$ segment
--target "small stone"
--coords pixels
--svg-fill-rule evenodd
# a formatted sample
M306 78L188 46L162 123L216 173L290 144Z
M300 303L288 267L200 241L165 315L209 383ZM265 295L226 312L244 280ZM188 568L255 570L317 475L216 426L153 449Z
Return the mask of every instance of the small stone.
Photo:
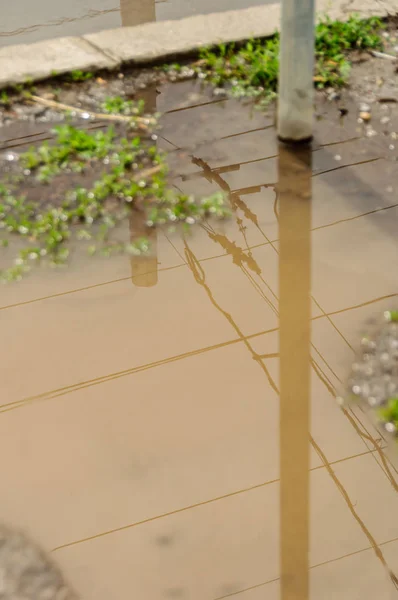
M367 128L366 135L368 137L373 137L377 135L377 133L374 129L370 128L368 130Z
M4 160L8 161L9 162L14 162L18 161L19 157L18 154L17 154L13 152L6 152L3 156Z
M106 84L106 80L102 79L104 78L98 77L96 79L96 83L98 83L100 85L104 85Z
M378 406L379 405L379 401L375 398L371 396L371 397L368 398L368 402L369 406L374 407Z
M361 121L367 122L371 120L371 114L370 112L362 111L359 114L359 118L363 120Z
M336 90L332 88L328 88L327 93L327 100L330 101L340 100L340 95Z
M370 112L371 110L371 108L369 104L365 102L361 102L359 105L359 111L362 112Z

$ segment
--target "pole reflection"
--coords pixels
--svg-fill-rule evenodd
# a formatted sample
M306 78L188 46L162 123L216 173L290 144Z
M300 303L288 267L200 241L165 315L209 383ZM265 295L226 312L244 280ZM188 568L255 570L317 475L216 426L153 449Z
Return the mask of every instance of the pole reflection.
M138 25L156 20L155 1L153 0L120 0L120 7L122 26L133 26Z
M140 238L144 237L149 240L150 247L150 251L149 255L132 256L131 263L132 283L138 287L151 287L156 285L158 281L158 267L157 244L157 233L156 228L146 226L146 216L144 211L133 209L130 218L130 238L132 242Z
M141 287L150 287L156 285L158 280L157 232L155 228L146 226L146 215L144 210L132 210L130 221L130 237L131 241L144 237L148 239L150 244L150 256L133 256L131 260L132 280L135 285ZM156 113L156 104L157 92L155 86L147 89L139 96L145 100L145 111L149 113Z
M132 256L131 263L132 280L133 284L139 287L151 287L157 284L158 276L157 239L157 233L155 229L147 227L145 223L146 219L144 210L133 210L130 219L130 238L132 242L139 238L144 237L148 239L150 244L150 256ZM122 26L133 26L156 20L155 4L155 0L120 0L120 7ZM145 91L145 108L146 112L156 112L156 89L152 87Z
M312 166L310 145L290 147L280 144L278 172L279 222L279 240L280 350L280 532L281 600L309 600L309 455L310 405L310 332L311 302L310 298L311 264L311 212Z

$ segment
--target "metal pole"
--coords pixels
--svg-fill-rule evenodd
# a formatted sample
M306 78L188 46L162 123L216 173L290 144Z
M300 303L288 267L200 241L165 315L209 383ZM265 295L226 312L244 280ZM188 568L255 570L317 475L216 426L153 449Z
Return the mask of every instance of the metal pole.
M302 146L292 149L280 144L278 173L279 235L280 378L280 548L281 600L309 600L309 532L310 384L310 329L311 307L310 289L311 257L311 146Z
M279 94L278 107L278 137L287 142L298 142L311 139L313 134L313 87L315 11L314 0L282 0L282 12L280 52Z

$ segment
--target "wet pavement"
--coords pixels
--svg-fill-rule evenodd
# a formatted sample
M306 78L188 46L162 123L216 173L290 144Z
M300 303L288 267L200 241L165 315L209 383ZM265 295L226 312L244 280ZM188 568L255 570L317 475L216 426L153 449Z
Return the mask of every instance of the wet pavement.
M0 302L1 351L0 453L3 457L0 519L26 529L52 553L84 600L120 598L219 600L232 596L243 600L350 600L362 598L390 600L397 595L398 557L398 527L393 516L398 506L398 459L360 409L341 410L334 399L345 382L365 320L395 305L398 291L395 265L397 253L397 151L393 140L398 128L398 109L388 105L375 108L371 125L358 124L355 106L342 121L334 104L319 100L314 146L295 155L277 145L272 111L265 115L234 100L218 100L192 82L163 86L154 101L163 115L160 145L168 148L175 186L182 191L204 194L221 189L227 193L233 210L230 220L202 223L187 236L160 231L153 235L153 257L74 260L67 270L37 272L19 284L2 286ZM126 223L126 236L134 236L142 225ZM3 147L24 141L5 140L7 128L2 128Z
M27 0L21 3L9 3L0 7L0 47L6 45L28 43L56 37L82 35L116 27L137 25L151 21L161 21L173 19L178 19L199 14L205 14L263 5L272 2L271 0L220 0L213 1L207 0L74 0L65 4L59 0L36 0L32 3Z

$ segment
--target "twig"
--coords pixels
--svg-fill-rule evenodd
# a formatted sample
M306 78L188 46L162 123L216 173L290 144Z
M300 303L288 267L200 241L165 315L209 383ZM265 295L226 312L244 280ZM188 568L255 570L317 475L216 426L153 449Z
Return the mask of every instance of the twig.
M138 123L139 127L146 130L148 125L146 118L135 116L120 115L104 113L96 113L89 110L75 107L40 97L35 95L31 95L30 99L38 104L61 111L69 111L81 114L87 114L91 117L97 119L113 121L117 121L134 123L134 122Z
M155 166L147 169L134 176L133 179L135 181L141 180L151 176L159 172L164 166L165 165L157 165Z
M397 61L397 56L391 55L386 53L373 50L372 49L371 53L374 57L378 58L382 58L387 59L393 61Z

